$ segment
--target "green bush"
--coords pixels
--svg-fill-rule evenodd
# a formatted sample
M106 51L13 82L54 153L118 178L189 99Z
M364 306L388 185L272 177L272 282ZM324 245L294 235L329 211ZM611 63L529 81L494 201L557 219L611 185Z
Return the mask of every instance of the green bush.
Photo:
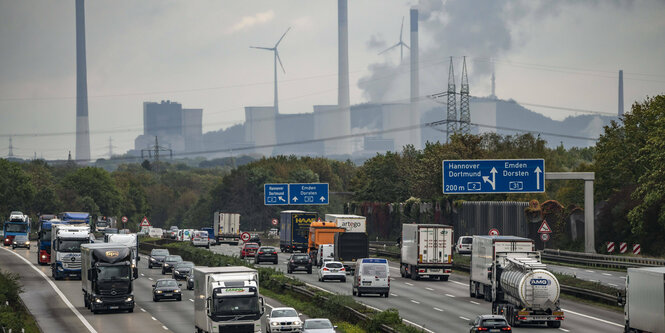
M0 327L7 331L10 329L14 332L20 332L22 328L27 333L39 333L40 331L34 319L20 302L19 295L23 290L19 282L20 278L18 274L0 272Z

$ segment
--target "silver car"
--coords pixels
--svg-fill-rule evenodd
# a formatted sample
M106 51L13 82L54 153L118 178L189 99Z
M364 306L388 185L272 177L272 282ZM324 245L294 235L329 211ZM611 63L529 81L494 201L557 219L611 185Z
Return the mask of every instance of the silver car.
M337 326L333 326L329 319L321 318L315 319L308 319L304 321L303 328L303 333L334 333Z
M279 332L301 332L303 323L297 311L293 308L287 307L280 307L278 308L274 308L271 312L267 317L267 325L266 325L268 333Z
M318 280L322 282L326 280L339 280L342 282L346 282L346 270L341 262L332 261L328 261L323 263L322 267L318 270Z

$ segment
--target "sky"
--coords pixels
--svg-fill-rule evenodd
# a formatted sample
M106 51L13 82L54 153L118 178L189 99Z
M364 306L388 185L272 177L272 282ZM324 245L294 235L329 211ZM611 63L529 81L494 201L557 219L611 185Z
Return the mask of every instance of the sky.
M584 112L558 109L575 109L606 114L617 114L617 70L624 69L625 109L649 96L665 93L665 1L597 1L349 0L349 55L351 103L380 102L401 102L408 99L408 51L400 66L399 49L377 54L399 41L400 23L404 16L404 43L409 44L409 9L416 5L420 11L420 39L421 95L427 95L447 89L449 58L453 56L457 85L463 56L467 57L471 96L489 96L491 67L496 69L496 96L525 103L533 110L558 120ZM93 158L107 157L110 137L115 154L134 148L134 140L143 130L142 102L168 100L180 102L186 108L202 108L204 133L244 122L244 106L270 106L273 102L273 53L248 46L272 47L287 28L292 27L278 48L286 73L279 72L280 113L312 113L312 106L337 103L337 1L271 0L239 1L114 0L86 2L86 36L91 154ZM16 157L62 159L75 150L75 0L0 0L0 157L6 156L11 135Z

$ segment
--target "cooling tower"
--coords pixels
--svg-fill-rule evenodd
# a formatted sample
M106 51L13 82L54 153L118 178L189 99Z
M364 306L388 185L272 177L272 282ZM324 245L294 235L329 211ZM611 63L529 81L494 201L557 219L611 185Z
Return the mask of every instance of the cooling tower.
M275 109L271 106L269 107L245 107L245 114L246 118L245 123L245 142L252 143L255 147L254 152L262 155L268 157L272 155L276 138Z
M411 120L411 115L410 111L412 107L412 103L410 104L386 104L382 105L383 123L383 130L385 131L382 136L385 139L389 139L393 140L395 151L402 151L403 147L409 144L412 144L412 130L391 131L391 130L408 126Z
M88 110L87 87L86 56L85 41L85 21L84 0L75 0L76 20L76 50L77 72L77 90L76 113L76 138L75 159L81 162L87 162L91 159L90 152L90 140Z

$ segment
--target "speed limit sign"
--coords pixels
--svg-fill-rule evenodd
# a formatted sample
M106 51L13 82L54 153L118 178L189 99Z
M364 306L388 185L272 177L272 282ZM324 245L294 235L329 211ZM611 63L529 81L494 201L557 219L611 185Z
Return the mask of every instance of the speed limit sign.
M250 240L250 234L247 232L243 232L241 235L241 240L244 242L246 242Z

